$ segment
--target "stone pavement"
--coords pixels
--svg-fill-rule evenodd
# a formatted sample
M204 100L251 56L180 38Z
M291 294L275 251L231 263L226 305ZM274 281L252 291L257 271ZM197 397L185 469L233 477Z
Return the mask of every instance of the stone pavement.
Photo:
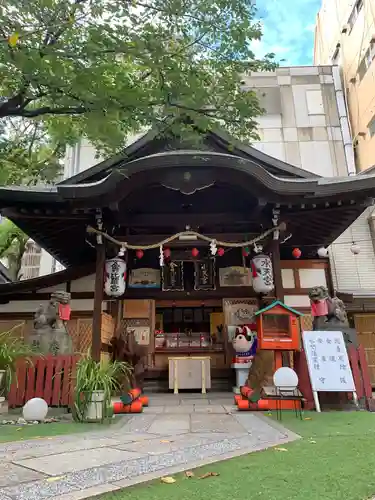
M78 500L117 490L134 484L183 471L284 443L299 438L295 434L260 414L237 412L233 404L233 395L227 393L203 395L197 394L182 395L165 394L150 395L150 406L142 414L118 418L110 429L82 434L10 443L0 445L0 500Z

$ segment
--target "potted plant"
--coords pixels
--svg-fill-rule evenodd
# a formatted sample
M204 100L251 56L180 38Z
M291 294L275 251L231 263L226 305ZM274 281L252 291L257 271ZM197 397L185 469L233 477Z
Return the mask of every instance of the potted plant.
M74 418L78 421L95 422L102 421L108 416L107 410L110 406L112 396L114 392L120 389L121 382L124 378L129 379L132 369L128 362L103 360L98 362L92 359L91 355L89 354L80 359L77 364L74 392Z
M29 357L35 353L32 347L25 342L24 339L16 335L16 331L22 325L18 325L7 331L0 332L0 395L3 393L7 394L13 381L15 380L16 368L16 363L19 359L24 358L31 362Z

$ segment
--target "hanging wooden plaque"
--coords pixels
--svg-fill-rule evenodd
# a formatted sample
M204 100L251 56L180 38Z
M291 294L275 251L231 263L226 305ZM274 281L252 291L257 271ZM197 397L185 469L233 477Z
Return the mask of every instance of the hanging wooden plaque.
M183 261L172 261L165 264L162 269L162 291L183 291L184 289Z
M212 290L216 288L215 283L216 279L216 275L215 271L216 267L214 258L211 258L200 261L194 263L195 270L194 277L194 290Z

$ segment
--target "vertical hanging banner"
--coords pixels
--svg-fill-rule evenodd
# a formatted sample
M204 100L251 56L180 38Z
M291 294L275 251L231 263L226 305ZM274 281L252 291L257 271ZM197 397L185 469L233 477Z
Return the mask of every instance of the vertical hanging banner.
M183 261L171 261L162 266L162 291L183 291L184 289Z
M216 287L216 271L216 264L214 258L211 258L196 262L194 264L195 271L194 276L194 290L214 290Z

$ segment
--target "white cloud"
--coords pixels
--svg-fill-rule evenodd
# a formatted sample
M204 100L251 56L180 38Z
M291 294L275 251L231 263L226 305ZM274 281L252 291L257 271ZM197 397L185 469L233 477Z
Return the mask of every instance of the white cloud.
M312 64L312 60L316 14L320 8L321 0L257 0L258 14L261 20L263 27L263 37L261 42L254 42L252 47L256 55L260 57L269 52L274 52L279 60L284 59L283 65L301 65Z

